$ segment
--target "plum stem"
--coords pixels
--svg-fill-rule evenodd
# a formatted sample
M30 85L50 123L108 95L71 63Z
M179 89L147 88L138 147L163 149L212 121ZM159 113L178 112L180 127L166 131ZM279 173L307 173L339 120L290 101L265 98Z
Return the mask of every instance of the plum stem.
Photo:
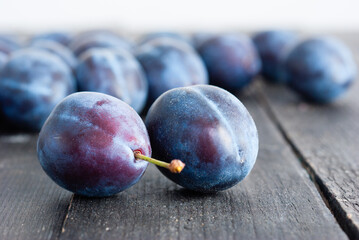
M156 165L162 167L169 169L172 173L180 173L183 169L185 166L185 165L181 160L175 159L171 161L171 163L164 162L150 157L148 157L140 153L142 152L139 151L134 151L134 157L137 159L145 160L146 161Z

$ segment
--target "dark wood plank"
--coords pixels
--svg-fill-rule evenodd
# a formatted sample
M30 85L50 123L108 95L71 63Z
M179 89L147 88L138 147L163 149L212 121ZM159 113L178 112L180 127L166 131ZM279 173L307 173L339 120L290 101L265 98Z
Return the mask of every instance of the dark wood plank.
M36 153L36 142L37 136L31 135L14 135L12 136L1 136L0 139L0 233L0 239L4 240L11 239L27 239L31 240L38 239L54 239L59 235L68 207L71 197L71 193L67 192L56 185L46 176L37 160Z
M243 182L231 189L217 194L207 195L198 194L184 190L162 176L156 168L151 166L138 184L127 190L113 197L100 199L86 198L75 196L64 224L60 239L343 239L347 238L322 200L312 181L278 131L266 115L262 108L249 96L245 102L256 121L260 134L260 151L258 159L253 171Z
M359 131L359 85L358 81L348 95L333 104L327 105L311 105L303 102L293 93L283 86L277 86L265 84L262 91L268 104L268 110L295 150L314 179L337 219L350 238L355 239L359 239ZM356 56L358 62L359 50L359 34L351 34L349 35L339 35L352 49Z

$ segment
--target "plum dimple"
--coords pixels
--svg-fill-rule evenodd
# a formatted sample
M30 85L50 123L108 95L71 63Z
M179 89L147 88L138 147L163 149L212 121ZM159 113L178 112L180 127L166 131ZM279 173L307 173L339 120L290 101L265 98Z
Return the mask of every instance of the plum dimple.
M258 137L255 124L248 112L238 99L225 90L212 86L198 85L168 91L159 97L151 107L145 120L151 141L154 157L164 159L180 159L187 165L179 175L172 174L165 169L159 169L163 174L178 184L186 188L197 191L210 192L224 190L231 187L248 175L256 160L258 149Z
M146 129L141 119L133 109L120 100L105 94L89 92L82 92L71 95L63 100L53 111L40 132L38 143L38 157L45 172L58 184L68 190L81 195L90 196L110 196L126 189L136 183L143 174L147 166L147 161L135 161L133 150L140 149L145 156L151 156L151 149Z

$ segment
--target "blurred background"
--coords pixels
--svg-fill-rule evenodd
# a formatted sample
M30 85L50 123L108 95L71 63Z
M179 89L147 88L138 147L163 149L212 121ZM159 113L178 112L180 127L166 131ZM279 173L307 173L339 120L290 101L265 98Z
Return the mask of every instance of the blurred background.
M157 30L187 31L206 30L216 31L237 30L253 30L271 28L280 28L311 31L351 31L359 29L359 0L273 0L269 1L259 0L242 1L234 0L211 1L205 0L187 0L177 1L155 0L147 1L133 0L129 1L111 0L63 0L59 1L39 0L26 1L22 0L0 0L0 31L5 32L33 33L51 30L65 30L78 31L93 28L109 28L122 30L133 33L146 32Z

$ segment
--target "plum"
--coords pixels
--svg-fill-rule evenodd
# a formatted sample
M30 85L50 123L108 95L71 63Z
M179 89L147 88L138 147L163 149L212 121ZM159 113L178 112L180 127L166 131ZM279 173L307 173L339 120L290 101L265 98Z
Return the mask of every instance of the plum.
M103 31L95 31L93 32L84 33L76 38L74 40L70 45L70 47L76 56L80 57L79 56L86 51L92 48L103 48L120 49L124 49L132 52L132 44L127 40L111 32Z
M182 172L176 175L165 169L159 169L168 178L187 189L203 192L214 192L227 189L235 185L247 176L253 167L258 153L258 136L256 126L248 111L236 97L225 90L214 86L206 85L191 86L173 89L163 94L154 102L149 111L145 121L152 147L154 157L166 159L175 158L181 159L186 165Z
M148 90L148 84L143 72L142 68L136 59L127 50L116 50L101 48L95 48L87 51L81 55L76 71L78 86L80 91L94 91L109 94L122 100L131 106L138 112L140 112L144 106L147 98Z
M61 58L71 69L73 71L74 71L77 65L77 60L76 58L70 49L61 44L54 41L44 40L37 40L31 44L32 47L39 48L54 54Z
M138 43L140 45L142 45L148 42L158 38L169 38L180 41L187 44L191 45L190 40L186 37L178 33L172 32L152 32L154 33L150 33L143 36L142 37Z
M48 33L44 33L37 35L33 36L30 40L31 43L36 43L34 42L46 40L58 43L64 46L68 46L72 39L72 35L68 33L64 32L46 32Z
M19 49L20 48L20 44L13 38L5 35L0 35L0 52L7 54L9 54L14 51Z
M249 37L239 34L221 34L210 38L201 44L197 50L201 56L207 68L209 75L210 84L218 86L231 91L239 90L248 85L255 76L259 73L261 66L261 61L253 43Z
M253 41L257 49L261 59L262 63L262 72L261 72L265 79L274 82L281 83L285 82L286 79L284 75L284 61L291 47L295 44L297 40L297 36L294 32L281 30L273 30L271 31L266 31L260 32L253 36Z
M135 159L134 151L138 151L147 156L151 156L151 147L146 128L142 120L134 110L121 100L105 94L90 92L80 92L69 96L56 106L42 128L39 137L37 146L38 158L42 167L50 178L63 188L80 195L98 197L111 196L126 189L139 181L147 167L148 162Z
M30 130L39 130L54 107L59 102L66 96L75 91L75 82L70 69L59 57L43 50L34 48L26 48L18 51L11 54L8 60L5 64L0 74L0 109L3 113L5 117L9 119L15 126L22 128L26 128Z
M148 103L151 103L164 92L173 88L201 84L208 84L208 76L204 64L193 48L186 44L179 41L166 38L159 38L148 42L137 49L135 54L142 66L145 72L149 85Z
M320 103L326 103L331 102L339 97L346 92L356 78L357 71L354 59L349 49L338 39L331 37L324 36L309 39L302 41L291 50L285 62L285 68L287 80L291 88L305 99L309 101Z

